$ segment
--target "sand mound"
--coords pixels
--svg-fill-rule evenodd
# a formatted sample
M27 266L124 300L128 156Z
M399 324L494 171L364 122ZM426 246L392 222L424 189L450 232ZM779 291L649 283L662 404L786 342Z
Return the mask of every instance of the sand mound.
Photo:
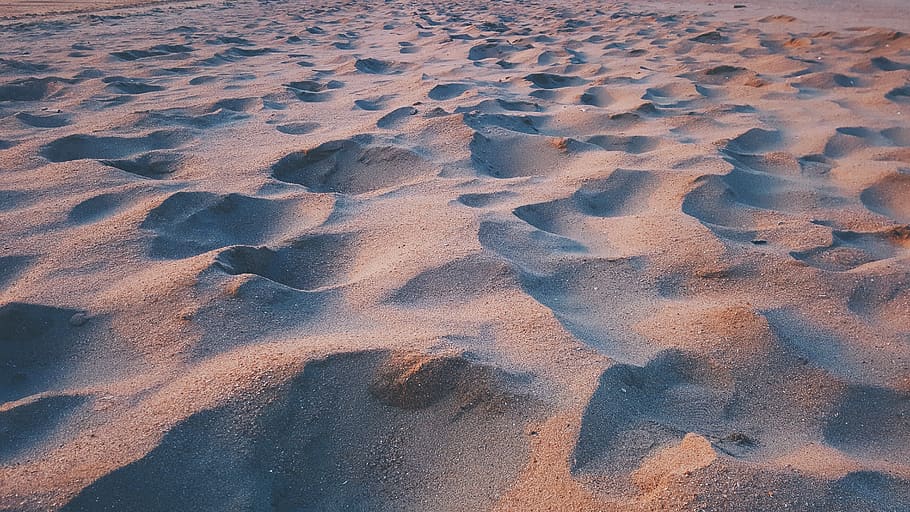
M478 254L459 259L445 265L425 271L407 281L404 286L396 290L390 299L396 303L426 307L431 307L446 304L467 303L480 296L505 288L509 289L518 286L517 280L511 268L502 261L483 254Z
M648 454L682 437L682 433L705 431L717 437L722 444L728 444L734 449L747 451L757 443L748 436L734 430L726 433L708 425L720 424L724 408L729 399L730 390L712 375L710 369L678 352L667 352L657 357L644 367L618 365L607 370L602 376L598 387L587 408L573 457L573 471L579 473L626 474Z
M827 442L846 452L862 457L870 456L887 460L906 460L910 455L907 445L900 441L910 435L910 423L906 420L910 411L910 394L898 392L888 389L865 386L856 386L847 389L840 399L837 407L829 419L824 431L824 435Z
M54 395L40 396L11 403L0 410L0 439L3 443L0 449L0 463L5 463L36 455L42 447L59 438L63 431L65 424L73 420L72 416L87 403L87 397L74 395Z
M34 304L13 302L0 306L0 354L4 363L4 371L0 383L0 398L5 402L45 390L44 386L59 376L67 360L79 352L80 346L74 343L73 333L80 321L78 315L79 311Z
M324 510L366 506L382 508L400 507L416 501L439 510L489 506L491 493L502 492L524 464L529 452L523 428L539 408L531 399L511 391L519 382L457 356L428 356L424 354L360 352L340 354L307 363L300 373L254 396L238 397L221 406L196 413L169 429L156 447L144 457L99 479L64 506L62 510L93 510L126 507L136 510L169 510L191 501L200 510L218 510L234 506L248 507L264 501L279 510ZM480 468L470 462L479 456L493 456L495 462Z
M887 176L868 188L862 191L860 198L865 206L871 210L886 216L900 223L910 223L910 203L906 199L910 193L910 174L897 174Z

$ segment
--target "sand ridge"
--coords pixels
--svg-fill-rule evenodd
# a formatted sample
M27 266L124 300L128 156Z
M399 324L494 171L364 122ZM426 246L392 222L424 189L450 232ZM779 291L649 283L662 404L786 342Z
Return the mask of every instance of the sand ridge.
M743 8L665 3L516 2L439 4L350 1L315 5L290 2L177 3L0 20L0 510L434 510L901 511L910 505L910 124L910 28L812 14L808 9L779 10L771 1Z

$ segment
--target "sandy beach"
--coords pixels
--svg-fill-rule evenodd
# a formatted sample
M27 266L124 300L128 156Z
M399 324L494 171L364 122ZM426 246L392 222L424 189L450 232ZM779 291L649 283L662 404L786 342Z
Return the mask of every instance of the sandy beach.
M905 512L910 510L910 4L902 0L712 3L703 0L442 2L122 1L51 2L0 0L0 511L710 511Z

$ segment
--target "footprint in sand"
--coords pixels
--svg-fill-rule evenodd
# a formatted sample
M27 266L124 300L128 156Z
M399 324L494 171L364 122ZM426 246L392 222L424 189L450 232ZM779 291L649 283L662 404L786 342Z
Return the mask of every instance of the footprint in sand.
M902 226L871 232L841 231L835 229L832 233L832 241L829 245L799 252L791 252L791 256L819 269L836 272L844 272L866 264L890 258L907 253L910 248L910 227Z
M102 82L107 83L109 89L115 92L119 92L125 94L136 95L165 90L163 86L152 84L142 80L122 77L105 77Z
M70 116L63 114L57 114L39 115L23 112L19 112L15 116L19 121L28 126L38 128L57 128L69 125L72 123Z
M73 84L77 81L54 77L48 78L28 78L16 80L0 85L0 102L15 102L36 101L45 99L57 93L63 88L65 84Z
M354 66L358 71L369 74L393 74L401 72L401 68L398 64L373 58L366 58L362 59L356 59Z
M436 172L436 167L413 150L379 141L370 136L359 136L349 139L331 141L307 150L287 155L272 166L272 175L279 180L302 185L315 192L333 192L345 194L361 194L398 185Z
M295 240L289 244L273 248L265 247L235 246L223 251L216 258L217 266L229 274L254 274L291 288L307 291L334 286L344 283L353 266L357 237L353 234L327 234L306 236Z
M294 123L287 123L276 126L276 130L282 133L290 135L304 135L314 131L320 127L319 123L311 122L296 122Z
M446 84L440 84L433 87L428 94L429 98L438 101L443 101L455 98L462 95L472 87L468 84L464 83L450 83Z
M43 157L52 162L63 162L82 159L119 159L150 150L176 148L186 143L189 139L189 134L184 132L163 130L136 137L100 136L82 134L70 135L53 141L43 146L39 152Z
M182 169L188 161L187 157L178 153L167 152L163 151L151 151L134 157L125 159L101 160L102 164L133 174L146 178L153 179L167 179Z
M153 57L178 55L180 57L189 57L190 53L195 51L194 48L184 45L171 45L163 44L154 46L146 50L128 50L111 52L111 55L121 60L128 61L134 61Z
M293 229L302 229L322 223L332 210L332 202L315 198L311 200L257 198L239 194L217 194L206 192L176 192L168 197L160 204L149 212L140 227L153 234L149 248L152 257L167 259L186 258L231 245L253 245L265 243Z

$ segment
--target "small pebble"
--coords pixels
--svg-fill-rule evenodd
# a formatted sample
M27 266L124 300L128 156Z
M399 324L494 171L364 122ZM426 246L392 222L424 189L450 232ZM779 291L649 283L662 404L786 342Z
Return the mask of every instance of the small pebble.
M83 325L87 322L89 318L87 314L83 312L78 312L71 316L69 320L70 325L78 327Z

